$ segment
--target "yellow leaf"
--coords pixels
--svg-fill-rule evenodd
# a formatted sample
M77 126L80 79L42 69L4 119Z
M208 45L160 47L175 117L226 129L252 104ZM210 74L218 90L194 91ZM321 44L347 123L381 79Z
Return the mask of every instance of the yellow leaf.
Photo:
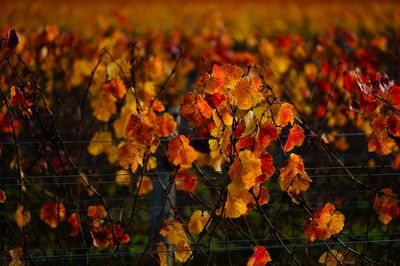
M24 209L23 205L19 205L15 214L15 218L17 225L21 228L28 224L30 222L31 218L30 213L27 211L22 210Z
M299 194L307 190L309 186L309 182L313 182L305 171L304 167L303 160L299 155L292 153L288 162L287 166L281 169L280 174L279 181L282 191L286 191L290 196Z
M324 252L319 259L318 263L323 264L326 266L335 266L340 264L340 262L342 262L344 258L342 254L337 251L338 250L331 249L329 253L329 251Z
M162 242L158 242L160 243L157 243L156 249L158 257L158 262L160 265L161 266L168 266L167 259L167 252L166 245Z
M261 87L262 83L260 79L256 78L251 78L246 77L241 79L234 89L232 91L233 102L242 110L247 110L255 106L260 103L263 98L261 91Z
M188 260L191 256L192 252L191 250L188 242L183 240L180 240L176 245L174 249L174 251L175 259L180 263L184 263L188 261Z
M192 215L188 225L189 232L198 234L202 232L204 229L207 222L209 221L210 217L209 213L206 211L203 212L199 210L196 210ZM210 224L209 222L208 225Z
M256 178L262 174L261 167L261 159L257 158L255 154L248 150L246 150L239 153L239 157L236 157L234 161L229 170L229 175L233 180L233 184L239 187L244 187L242 188L250 189L255 183Z

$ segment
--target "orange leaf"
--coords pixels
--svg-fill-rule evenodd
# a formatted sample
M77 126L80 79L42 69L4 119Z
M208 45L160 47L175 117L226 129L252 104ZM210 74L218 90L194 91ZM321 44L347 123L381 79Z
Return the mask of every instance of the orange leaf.
M6 200L6 195L5 190L4 192L1 188L0 190L0 203L4 203Z
M107 212L104 206L100 205L94 206L96 205L93 205L88 207L87 215L90 217L97 218L101 219L107 216Z
M264 246L257 246L255 247L254 248L254 254L248 259L247 266L263 266L267 263L272 261L272 260L268 252L269 251L266 251Z
M265 125L261 127L257 135L257 140L259 144L262 148L266 148L270 143L272 141L277 139L278 137L278 131L273 124L265 124Z
M199 94L193 93L187 93L183 98L182 103L180 109L180 113L182 117L188 120L191 125L198 127L204 125L208 120L211 116L212 112L211 113L211 108L205 100Z
M229 174L232 179L234 184L239 187L244 187L242 188L250 189L255 183L256 178L262 174L261 167L261 159L257 158L255 154L248 150L239 153L239 157L236 157L234 161L229 170Z
M391 134L396 137L400 137L400 116L398 115L389 115L387 119L387 128L390 133Z
M293 107L291 104L287 103L283 103L280 107L280 108L275 118L275 121L278 126L284 127L290 123L292 124L294 123L294 119L293 110L292 112Z
M344 215L337 211L335 211L335 206L327 202L324 207L319 208L316 212L312 214L310 219L305 223L304 232L304 236L308 241L312 242L318 239L325 240L331 237L331 235L336 235L343 230L344 223L344 219L345 219Z
M396 146L396 142L390 137L388 135L385 130L381 130L379 131L375 131L369 136L368 141L368 151L370 152L374 152L381 156L387 155L391 153L392 152L392 148Z
M186 173L190 170L188 169L181 169L176 175L175 179L176 189L178 190L182 190L188 192L193 192L197 186L197 177L196 175L191 173Z
M97 120L104 122L108 122L111 116L116 113L116 106L115 101L116 103L116 98L110 94L105 94L102 98L98 99L92 101L91 106L92 104L93 114Z
M122 80L118 77L116 78L111 80L107 82L102 84L102 88L103 92L107 93L111 93L117 100L122 99L126 93L126 88Z
M72 230L70 233L70 236L77 236L79 232L80 227L79 224L78 219L76 213L72 213L68 220L68 224L69 224Z
M234 103L242 110L247 110L255 106L260 103L263 98L261 91L260 92L262 83L260 79L256 78L255 77L251 79L247 77L241 79L234 89L232 91L232 95Z
M344 259L342 254L337 251L333 249L331 249L329 253L329 251L324 252L319 259L319 263L324 265L327 266L335 266L340 264L343 260ZM333 254L333 255L331 254L332 252Z
M151 120L149 116L143 113L139 114L140 113L135 113L130 115L130 117L126 127L125 134L128 139L137 141L139 143L145 145L149 145L152 141L154 137L155 126L154 125L154 121Z
M201 233L205 228L205 226L209 220L211 218L210 217L209 213L206 211L203 212L199 210L198 210L193 213L189 222L188 227L189 232L197 234ZM210 224L209 222L208 225Z
M263 153L260 157L261 161L261 169L264 176L265 174L266 178L269 178L275 172L275 168L273 164L273 160L272 156L267 153Z
M225 205L224 216L226 217L233 218L237 218L243 215L246 215L248 211L248 204L249 204L254 200L251 194L252 193L249 193L247 189L242 187L239 187L232 183L228 185L228 196Z
M40 219L46 223L52 228L56 228L57 227L59 222L62 222L66 220L66 210L65 206L61 203L57 202L51 202L43 205L40 211Z
M188 261L191 256L192 252L189 245L188 241L181 240L175 245L174 250L175 260L179 262L180 263L184 263Z
M287 152L293 149L295 145L296 146L300 146L303 144L305 136L304 137L304 132L302 128L296 124L294 124L294 125L290 130L288 138L284 147L284 151Z
M145 195L149 193L153 190L153 186L152 182L148 176L143 176L142 180L138 194L140 196L141 196ZM138 188L140 183L138 181L136 184L137 189Z
M21 228L28 224L30 222L31 218L30 213L27 211L22 210L24 209L23 205L19 205L15 214L15 218L17 225Z
M172 115L168 114L169 113L165 113L161 116L157 116L156 118L156 122L157 126L155 132L155 134L159 137L167 137L173 133L175 131L176 127L176 123Z
M399 201L395 198L397 195L391 191L393 190L389 188L386 188L381 190L382 194L383 193L387 195L376 195L373 205L374 210L379 214L379 219L383 224L387 224L394 218L398 217L400 213L400 209L397 205Z
M93 245L96 247L104 248L105 247L111 246L113 243L113 232L108 228L104 226L100 226L96 227L92 227L91 230L90 230L93 241Z
M287 166L281 169L280 172L279 182L282 191L286 191L292 198L294 201L293 195L297 195L307 190L309 186L309 182L313 182L305 171L302 157L293 153L292 153L288 162Z
M177 245L181 240L183 240L188 243L188 240L183 228L183 226L179 221L175 220L164 220L163 223L162 227L160 231L160 235L161 235L166 238L166 239L169 243Z
M240 79L243 74L243 72L241 68L237 66L229 64L225 64L221 66L221 67L215 64L213 66L213 71L211 75L207 74L201 77L199 81L200 85L204 88L204 92L210 94L218 93L222 94L223 90L225 87L229 88L233 88L238 83Z
M32 103L26 100L23 93L22 92L19 87L12 86L10 90L10 100L9 102L11 106L15 105L19 105L21 110L25 116L26 115L31 116L32 114L32 110L31 112L30 108L32 105Z
M373 119L373 121L371 122L371 126L373 130L374 131L380 131L385 130L386 126L386 117L382 116L384 115L380 115Z
M393 99L393 103L396 105L400 105L400 86L392 86L389 91L390 91L390 95L391 95Z
M168 160L173 164L177 166L186 166L191 164L196 160L198 153L189 145L189 141L186 137L182 135L177 135L179 136L176 136L169 142L167 154L168 156Z
M156 246L156 250L158 258L157 261L160 265L161 266L168 266L167 259L167 250L166 245L162 242L158 242Z
M119 165L125 169L131 168L132 172L136 171L145 151L145 150L144 146L138 143L134 142L131 142L126 144L119 148L118 153L118 161Z

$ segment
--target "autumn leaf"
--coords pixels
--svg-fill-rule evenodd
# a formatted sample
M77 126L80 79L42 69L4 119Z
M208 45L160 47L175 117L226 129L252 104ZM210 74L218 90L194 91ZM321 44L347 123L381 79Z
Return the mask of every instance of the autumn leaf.
M125 134L127 139L133 140L137 142L146 146L150 144L152 141L154 137L155 127L154 123L149 116L143 113L135 113L130 115L130 117L126 127Z
M11 257L11 261L9 265L10 266L21 266L25 265L21 260L20 258L22 258L24 254L23 249L22 247L18 247L14 249L8 251Z
M4 192L1 188L0 190L0 203L4 203L6 200L6 195L5 190Z
M389 115L387 119L387 128L390 134L391 134L396 137L400 137L400 116L398 115Z
M290 129L288 138L286 142L284 147L284 151L287 152L293 149L295 145L296 146L300 146L303 144L305 136L304 137L304 132L302 128L296 124L294 124L294 126Z
M249 204L254 200L252 196L248 191L246 188L236 186L235 184L229 184L228 187L228 194L226 202L224 208L224 216L230 218L237 218L241 216L246 215L248 211L248 204Z
M398 199L394 197L398 196L389 188L385 188L380 191L385 195L381 195L377 194L374 200L373 207L375 211L379 214L379 219L382 223L386 225L387 224L394 218L398 217L400 213L400 209L397 205L398 203Z
M391 153L393 148L396 146L396 142L390 137L388 135L386 131L385 130L381 130L379 131L375 131L369 136L368 141L368 151L370 152L374 152L381 156L387 155Z
M197 185L197 176L194 174L193 173L189 173L189 169L180 169L178 173L176 174L175 179L176 189L188 192L192 192L196 189Z
M113 126L115 135L118 138L124 138L125 134L126 126L129 120L131 114L137 112L137 104L135 96L134 97L132 93L126 95L125 99L125 103L121 109L119 113L119 117L113 122Z
M96 118L98 120L104 122L108 122L111 116L116 113L116 106L115 101L116 103L116 98L110 94L104 94L101 98L93 100L91 104L93 110L93 114Z
M122 186L129 186L131 184L132 180L132 178L129 172L130 171L124 170L118 170L115 174L115 181L117 185Z
M344 258L342 254L337 251L338 250L331 249L329 253L329 251L324 252L319 259L318 263L328 266L334 266L338 265L342 263Z
M121 99L125 96L126 92L126 88L122 80L118 77L114 79L113 79L102 84L102 89L104 93L111 93L117 100Z
M92 205L88 207L87 216L91 217L92 218L90 222L90 224L92 228L97 228L101 227L104 222L104 218L108 215L106 210L104 206L100 205ZM101 230L97 232L101 233Z
M77 236L79 232L80 227L79 224L78 218L76 214L77 213L72 213L70 217L68 219L68 223L71 229L72 229L69 235L72 236Z
M210 224L209 219L210 221L210 216L208 212L207 211L203 211L197 210L192 215L189 222L188 227L189 232L197 234L201 233L204 229L208 221L208 226Z
M273 164L273 160L272 156L265 152L266 153L262 153L260 157L261 161L261 169L262 173L265 177L265 179L269 178L275 171L275 167Z
M126 144L119 148L118 153L118 162L121 167L125 169L131 168L132 172L136 171L143 157L145 150L144 146L143 145L136 142L130 142Z
M188 261L192 254L192 252L191 250L188 242L183 240L181 240L175 245L174 250L175 260L179 262L180 263L185 263Z
M302 157L293 153L292 153L288 162L287 166L281 169L279 179L280 186L282 191L286 191L292 198L294 201L293 195L297 195L307 190L309 186L309 182L313 182L305 171Z
M20 89L20 88L13 86L12 86L10 90L10 100L9 102L11 106L18 105L19 105L20 108L24 115L31 116L32 114L32 112L30 108L32 105L32 103L26 100L24 95Z
M335 211L335 206L327 202L324 207L320 207L316 212L311 215L310 219L306 221L303 234L308 241L313 242L317 239L325 240L329 238L333 235L336 235L342 231L344 226L344 219L345 219L344 215L337 211Z
M261 88L262 84L261 80L255 77L251 79L246 77L240 80L236 86L231 92L233 101L239 108L243 110L247 110L255 106L263 100L263 96L261 92Z
M269 262L273 261L272 260L268 252L269 251L266 251L264 246L258 246L254 247L254 252L252 256L248 259L247 266L263 266Z
M261 167L261 160L255 154L248 150L240 152L238 157L236 157L234 161L229 170L229 175L232 179L234 184L239 187L244 187L242 188L250 189L255 183L256 178L262 174Z
M204 92L210 94L218 93L219 94L223 94L225 88L233 89L239 81L243 74L243 70L239 67L234 65L229 64L225 64L221 66L214 64L212 73L203 75L198 82L200 86L204 88Z
M151 179L147 176L143 176L142 180L138 194L139 196L143 196L150 193L153 189L153 185ZM139 188L140 181L139 183L139 180L136 184L136 187Z
M390 95L391 95L393 99L393 103L396 105L400 105L400 86L393 86L389 89Z
M51 202L43 205L40 211L40 219L50 226L51 228L55 228L58 226L59 222L62 222L66 220L66 210L65 205L59 202Z
M280 108L275 118L275 121L278 126L283 127L284 127L290 123L292 124L294 123L294 119L293 110L292 112L293 107L291 104L287 103L283 103L280 107Z
M372 126L373 131L381 131L386 129L386 117L382 115L379 115L373 119L371 123L371 128Z
M180 241L184 240L182 241L188 242L188 240L185 232L184 231L183 226L179 221L175 220L164 220L159 234L166 238L167 241L172 244L177 245Z
M101 131L103 132L96 132L94 136L92 138L87 148L89 154L94 155L92 156L97 156L103 153L107 152L108 148L109 150L111 145L112 147L112 141L111 143L112 138L112 134L110 132L106 131Z
M226 100L219 105L217 109L212 110L212 117L214 122L217 127L223 124L226 126L232 125L233 121L232 111L230 106L228 102Z
M259 145L263 148L264 148L268 147L270 143L278 138L278 131L273 124L265 124L265 125L261 127L257 134L257 136L256 138Z
M96 227L92 227L90 231L92 238L93 241L92 242L95 247L104 248L112 245L113 243L113 239L114 239L112 230L104 226L100 226Z
M197 156L198 153L189 145L189 141L186 137L182 135L177 135L179 136L176 136L169 142L167 154L168 156L168 160L174 165L179 166L187 166L191 164L196 160Z
M100 218L101 219L107 216L107 212L104 206L100 205L92 205L88 207L87 215L90 217L96 218Z
M172 115L168 114L169 113L165 113L161 116L157 116L156 118L156 122L157 126L156 127L155 134L159 137L167 137L173 133L175 131L176 127L176 123Z
M167 259L167 250L166 245L162 242L158 242L156 246L156 250L158 258L157 261L160 265L161 266L168 266Z
M31 218L29 211L24 210L24 206L20 204L16 211L15 215L15 219L18 226L21 228L28 224L30 222Z
M182 103L180 109L180 113L182 117L189 121L190 124L196 127L202 126L210 119L212 112L211 108L208 104L202 97L201 95L194 93L187 93L183 98Z

